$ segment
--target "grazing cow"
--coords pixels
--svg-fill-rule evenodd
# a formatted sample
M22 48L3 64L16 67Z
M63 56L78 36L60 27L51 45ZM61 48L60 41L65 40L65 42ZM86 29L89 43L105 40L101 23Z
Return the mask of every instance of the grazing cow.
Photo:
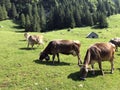
M116 51L118 51L118 47L120 47L120 38L114 38L109 41L109 42L113 43L116 47Z
M33 49L34 44L39 44L37 45L43 44L41 45L45 44L43 42L43 35L30 35L29 33L25 33L24 35L26 39L28 42L28 46L27 46L28 48L30 44L31 45Z
M111 43L97 43L91 46L89 47L91 48L88 48L85 56L83 65L80 70L80 78L81 80L85 80L86 77L88 72L88 65L91 64L92 68L93 69L94 69L94 65L96 61L97 62L99 66L100 71L101 70L103 76L104 74L104 72L102 70L102 61L109 61L111 64L111 73L113 73L114 67L113 58L114 60L115 45ZM93 75L95 73L94 70L93 71Z
M54 65L54 59L57 54L58 62L60 62L59 55L59 53L66 54L66 55L73 54L71 55L76 56L77 54L78 60L78 66L81 62L82 63L80 59L80 51L79 50L81 45L79 41L65 40L52 40L54 41L50 41L48 45L43 51L43 52L40 53L40 55L39 60L42 61L44 59L49 60L49 58L48 54L54 55L52 56L53 62Z

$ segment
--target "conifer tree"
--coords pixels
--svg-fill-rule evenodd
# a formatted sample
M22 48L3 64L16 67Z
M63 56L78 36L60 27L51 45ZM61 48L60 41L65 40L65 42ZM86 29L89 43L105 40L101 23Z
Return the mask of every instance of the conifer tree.
M120 13L120 0L114 0L115 4L116 8L115 6L116 10L115 12L118 13Z
M33 27L33 31L36 32L40 32L41 30L40 24L40 20L39 16L38 16L34 14L33 19L34 17L32 25Z
M25 24L27 24L25 20L25 15L22 13L20 17L21 17L21 26L24 27L25 27Z
M11 1L9 0L5 0L5 6L7 11L9 12L11 8Z
M94 25L96 25L98 21L97 14L95 11L92 16L93 17L93 21Z
M4 18L5 19L7 19L8 18L8 14L5 6L4 4L2 7Z
M113 15L112 14L110 4L111 3L106 2L106 4L107 16Z
M71 13L72 13L68 7L65 9L66 14L65 12L65 27L68 28L71 26L71 15L72 17Z
M64 7L66 6L60 6L62 7L58 7L58 11L59 19L58 24L59 22L59 28L62 29L60 28L65 28L64 22L65 14Z
M60 9L56 8L54 10L53 16L54 28L55 29L60 29L60 21L61 23L60 19L59 10Z
M73 28L76 26L75 21L73 15L74 14L71 14L70 19L70 27Z
M74 12L74 17L77 28L78 27L82 26L81 17L80 9L78 10L77 8Z
M98 27L101 28L107 28L108 26L107 20L105 14L101 13L99 15L99 22Z
M93 20L90 10L89 12L89 8L86 4L83 8L84 14L84 16L82 20L84 24L84 25L88 26L92 26L93 24Z
M38 16L39 16L38 12L38 8L36 3L34 3L33 8L33 15Z
M28 14L30 18L31 23L33 21L32 10L32 5L29 3L27 6Z
M88 10L85 17L86 17L86 24L87 26L91 26L95 23L93 23L93 19L91 14Z
M98 4L97 9L98 11L102 11L101 12L106 14L106 10L104 2L102 0L98 0Z
M3 10L0 4L0 20L3 20L4 18Z
M53 16L54 10L52 7L50 11L51 11L49 14L49 16L47 20L47 25L46 26L47 30L51 30L54 29L54 22L53 18L54 14Z
M27 13L25 21L25 30L26 32L31 31L32 31L30 19L29 15Z
M12 4L11 17L14 19L16 19L18 15L17 12L16 8L14 3L12 3Z
M46 17L44 8L41 4L39 11L40 21L41 30L44 31L46 30Z

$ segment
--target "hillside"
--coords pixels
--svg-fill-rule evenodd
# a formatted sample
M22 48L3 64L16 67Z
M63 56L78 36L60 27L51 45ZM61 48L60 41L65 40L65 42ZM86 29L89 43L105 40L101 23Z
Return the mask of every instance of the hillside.
M23 28L26 30L24 31L39 32L44 32L53 30L57 29L56 30L67 28L83 27L87 26L91 26L99 28L104 28L109 27L106 18L112 15L120 13L120 1L118 0L0 0L0 20L12 19L17 23Z
M0 22L0 26L2 26L0 29L0 89L3 90L69 90L80 90L78 89L87 90L119 90L120 86L119 84L120 78L120 59L119 61L120 53L120 48L118 52L115 52L115 63L114 61L115 69L114 74L110 74L110 63L108 62L103 62L103 69L105 73L105 75L103 76L97 72L98 68L98 64L95 64L96 75L92 76L89 72L89 74L86 81L80 81L79 78L79 72L80 68L77 65L77 57L74 57L70 55L69 56L61 54L60 55L61 62L58 64L56 59L55 61L55 65L52 64L52 60L45 62L46 61L40 62L38 61L39 54L44 48L41 46L37 47L36 45L33 50L29 49L26 48L27 44L23 35L24 33L24 29L20 29L19 30L18 25L14 24L11 20L5 20L7 21L2 21ZM120 37L120 31L119 33L120 23L120 15L113 15L108 18L108 21L109 27L104 29L93 29L90 27L75 28L73 29L69 32L65 29L43 33L32 32L29 34L35 34L40 35L38 34L43 34L47 42L45 42L45 46L47 45L50 40L57 39L66 39L79 40L81 43L81 55L82 61L83 61L86 51L87 48L92 44L96 42L108 42L111 38L116 37ZM85 38L88 33L93 31L97 33L100 37L97 39L91 39Z

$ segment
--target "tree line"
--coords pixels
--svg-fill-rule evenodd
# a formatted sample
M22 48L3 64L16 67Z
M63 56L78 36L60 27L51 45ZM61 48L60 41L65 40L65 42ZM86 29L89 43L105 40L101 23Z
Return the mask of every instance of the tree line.
M81 27L86 26L91 26L97 28L107 28L108 26L107 20L105 19L111 15L115 14L120 13L120 0L0 0L0 20L11 19L12 19L16 22L23 28L25 28L25 31L38 32L44 32L52 30L67 28Z

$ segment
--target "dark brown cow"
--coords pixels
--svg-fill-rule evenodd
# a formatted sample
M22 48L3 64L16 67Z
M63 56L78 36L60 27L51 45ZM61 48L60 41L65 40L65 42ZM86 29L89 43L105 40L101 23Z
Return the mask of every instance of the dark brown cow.
M113 43L116 47L116 51L118 51L118 47L120 47L120 38L114 38L109 41L109 42Z
M71 55L76 56L77 54L78 60L78 64L82 63L80 59L80 51L79 50L81 45L79 41L65 40L52 40L54 41L50 41L48 45L43 51L44 52L40 53L40 55L39 60L42 61L44 59L49 60L49 58L48 54L54 55L52 56L53 62L54 65L54 59L57 54L58 62L60 62L59 55L59 53L66 54L66 55L73 54Z
M85 56L83 66L81 67L80 74L80 78L81 80L85 80L86 77L88 72L88 65L91 64L92 68L93 70L94 68L94 63L97 62L99 66L100 71L101 70L103 76L104 74L104 73L102 69L102 61L109 61L111 64L111 73L113 73L114 66L113 59L114 59L115 45L111 43L97 43L91 46L89 47L91 48L88 48ZM93 72L95 73L94 70Z

